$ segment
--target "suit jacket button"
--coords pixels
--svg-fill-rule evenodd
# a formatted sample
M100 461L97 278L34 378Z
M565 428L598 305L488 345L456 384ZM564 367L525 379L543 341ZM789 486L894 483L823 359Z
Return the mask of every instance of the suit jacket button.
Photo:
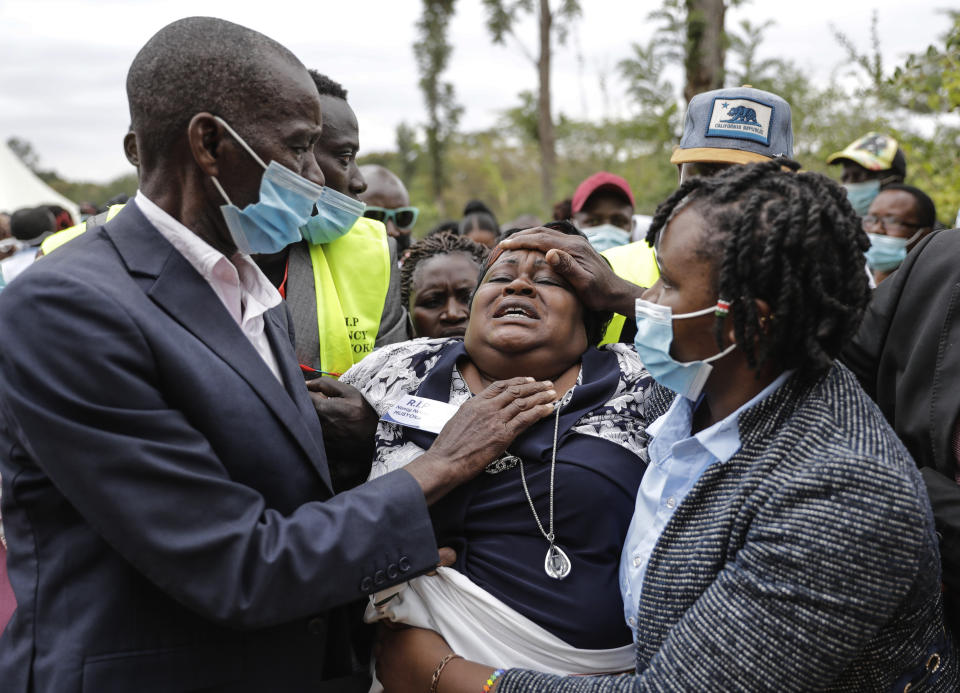
M374 584L378 586L382 585L386 581L386 577L384 571L378 569L374 576Z
M398 566L401 572L408 572L410 569L410 562L406 556L402 556L398 562Z
M399 573L398 567L396 563L390 563L387 568L387 578L394 579L398 577Z
M373 580L368 576L363 578L360 584L360 588L361 592L367 593L371 592L373 585Z
M314 617L309 620L307 624L307 629L310 634L316 636L322 635L325 631L325 620L321 617Z

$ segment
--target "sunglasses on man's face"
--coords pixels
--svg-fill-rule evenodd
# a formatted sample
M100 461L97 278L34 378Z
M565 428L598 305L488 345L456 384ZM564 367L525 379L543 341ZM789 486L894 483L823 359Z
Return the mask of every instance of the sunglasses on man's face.
M419 209L415 207L402 207L391 209L368 205L364 213L364 216L386 224L387 220L392 220L396 227L401 230L407 230L413 227L418 217Z

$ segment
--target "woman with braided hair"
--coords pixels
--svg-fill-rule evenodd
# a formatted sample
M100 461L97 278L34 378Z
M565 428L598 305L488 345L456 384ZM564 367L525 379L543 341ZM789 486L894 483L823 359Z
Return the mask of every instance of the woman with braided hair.
M380 647L380 675L390 691L421 690L444 661L435 691L561 692L692 691L957 691L959 683L957 656L943 622L939 555L929 504L913 460L849 371L834 360L856 330L869 296L862 255L869 243L841 188L817 173L796 173L793 162L779 161L733 167L712 177L689 179L659 207L647 239L656 245L661 277L650 289L628 288L611 276L585 245L538 230L507 239L504 247L536 249L592 305L619 310L633 291L637 319L636 350L655 381L654 406L645 409L650 464L642 480L619 566L625 618L634 635L637 672L605 677L562 677L447 658L452 652L435 634L421 629L389 634Z
M470 299L476 287L480 268L489 253L488 248L456 233L444 232L426 237L411 247L401 268L401 298L409 313L411 338L420 337L438 338L443 337L462 337L466 330Z

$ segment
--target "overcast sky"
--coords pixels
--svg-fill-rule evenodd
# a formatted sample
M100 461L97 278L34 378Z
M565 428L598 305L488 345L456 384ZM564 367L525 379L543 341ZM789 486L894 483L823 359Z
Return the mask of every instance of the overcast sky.
M72 179L102 181L130 171L120 146L128 121L124 80L131 60L148 38L168 22L194 13L218 16L264 32L290 48L304 63L343 83L360 118L362 150L392 149L398 122L422 123L424 114L412 48L421 0L357 0L342 2L275 0L254 3L229 0L0 0L0 139L16 135L32 142L44 166ZM845 57L828 29L831 22L865 51L868 47L871 10L879 11L879 32L886 65L893 67L908 52L922 50L946 29L946 18L936 10L955 4L953 0L800 0L754 0L728 12L728 28L745 18L757 23L773 19L761 55L790 57L825 82ZM628 114L627 104L616 98L605 104L599 87L600 75L608 75L608 91L615 96L622 85L615 73L616 63L630 53L630 42L649 40L654 30L646 15L661 4L660 0L581 0L583 15L566 47L557 48L553 79L555 109L576 118ZM518 92L536 87L536 71L516 45L492 46L487 34L481 0L460 0L451 26L454 50L448 75L465 110L460 127L467 130L489 127L503 110L517 104ZM537 27L531 19L517 29L532 51L535 45Z

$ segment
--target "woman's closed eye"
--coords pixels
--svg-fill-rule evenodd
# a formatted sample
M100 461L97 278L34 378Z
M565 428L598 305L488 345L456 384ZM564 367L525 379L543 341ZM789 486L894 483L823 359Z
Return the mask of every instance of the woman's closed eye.
M486 281L488 283L508 283L514 280L516 278L505 274L489 275Z
M566 288L565 283L561 280L555 277L551 276L539 276L534 279L535 283L554 286L558 286L562 288Z

